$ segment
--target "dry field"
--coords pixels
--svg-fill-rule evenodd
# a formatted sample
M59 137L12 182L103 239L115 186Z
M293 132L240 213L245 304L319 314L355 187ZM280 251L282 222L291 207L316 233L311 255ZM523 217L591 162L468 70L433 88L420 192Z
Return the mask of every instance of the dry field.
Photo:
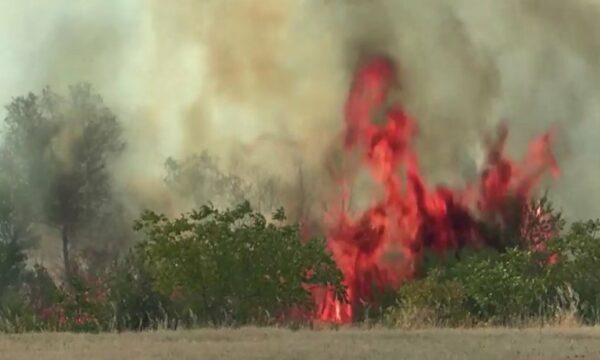
M343 359L437 360L442 359L537 359L541 360L566 359L600 359L600 328L532 329L487 329L465 330L436 329L412 331L388 330L365 330L355 329L310 331L306 330L296 331L273 329L244 328L237 330L160 331L156 332L94 335L90 334L43 334L1 335L0 340L0 359L23 360L68 360L123 359L130 360L153 359L271 359L283 360L290 359L330 360Z

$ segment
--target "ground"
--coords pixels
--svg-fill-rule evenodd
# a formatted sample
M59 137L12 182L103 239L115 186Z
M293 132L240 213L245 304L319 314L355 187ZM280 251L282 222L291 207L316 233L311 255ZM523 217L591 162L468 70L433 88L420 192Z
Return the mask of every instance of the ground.
M319 331L245 328L237 330L225 329L217 330L169 331L115 334L63 334L55 333L8 335L0 336L0 359L23 360L67 360L124 359L128 360L155 359L278 359L343 360L358 359L422 360L455 359L512 359L546 360L571 359L600 359L600 328L532 329L485 329L465 330L437 329L408 331L380 329L374 330L351 329Z

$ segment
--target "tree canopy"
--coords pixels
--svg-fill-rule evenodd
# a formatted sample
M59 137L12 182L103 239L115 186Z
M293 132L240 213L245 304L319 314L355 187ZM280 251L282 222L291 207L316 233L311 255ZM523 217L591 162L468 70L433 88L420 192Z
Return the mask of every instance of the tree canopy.
M70 87L67 96L62 96L45 87L39 95L31 93L13 99L6 109L4 141L0 150L0 178L10 179L2 183L3 199L6 216L19 217L12 222L25 227L29 223L42 223L59 229L62 235L65 270L68 277L70 240L83 224L107 211L112 198L109 164L123 151L125 144L121 139L122 129L116 117L104 104L102 99L89 84L78 84Z

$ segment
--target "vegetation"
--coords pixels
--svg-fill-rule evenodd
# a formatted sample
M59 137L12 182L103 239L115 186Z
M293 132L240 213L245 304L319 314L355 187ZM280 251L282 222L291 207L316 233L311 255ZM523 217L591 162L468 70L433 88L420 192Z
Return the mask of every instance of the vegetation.
M179 314L191 311L200 323L229 324L265 323L285 316L285 312L296 306L301 306L309 311L312 304L310 293L304 287L313 284L337 287L340 297L344 290L341 286L341 274L325 250L324 241L317 239L301 242L298 226L284 224L285 215L282 209L274 214L272 222L268 222L262 214L253 211L247 201L231 210L220 211L211 206L204 206L199 209L172 221L163 216L147 211L136 224L136 228L146 233L146 240L138 245L137 252L141 256L160 293L171 298L174 305L183 310Z
M297 225L286 223L283 211L278 211L270 222L245 202L232 209L219 210L208 204L173 220L147 210L135 223L135 229L145 236L127 254L102 273L77 271L66 286L55 285L43 267L27 268L22 250L14 243L0 243L1 292L0 329L4 331L50 330L92 331L279 323L302 318L292 318L292 310L303 309L305 314L310 314L312 302L306 285L317 284L336 287L339 298L344 299L341 275L319 238L302 243ZM575 223L563 234L549 241L544 251L515 247L500 251L496 249L466 249L447 257L431 256L425 267L421 278L405 284L392 296L394 302L381 312L372 311L368 320L401 327L430 326L510 325L536 322L542 324L570 319L583 324L597 324L600 307L600 220Z
M145 234L145 239L132 248L130 253L100 275L82 272L73 273L67 286L54 286L39 266L34 272L26 270L23 264L25 257L19 252L7 247L0 248L0 259L6 259L0 266L11 270L10 280L28 279L14 285L20 306L18 314L11 308L12 318L4 317L4 325L0 330L11 331L42 329L51 330L96 331L188 326L262 324L302 319L293 317L300 310L309 315L313 304L307 286L314 284L336 288L339 298L343 297L344 289L341 284L341 274L328 254L321 239L301 241L298 226L286 224L283 209L274 214L272 222L253 210L247 201L233 209L221 211L207 205L173 220L149 211L145 212L135 224L135 228ZM39 293L45 283L45 292Z
M237 175L223 173L219 168L215 159L205 151L199 155L192 155L179 162L172 158L168 158L165 163L166 176L165 180L168 185L179 194L190 196L196 206L201 206L210 202L214 203L220 206L229 206L243 202L251 188Z
M580 323L598 324L600 305L600 273L598 269L600 258L600 220L573 223L568 232L549 241L545 251L536 251L528 249L510 248L502 252L493 250L481 251L466 250L460 253L460 261L436 260L424 277L404 286L399 290L397 303L387 311L386 320L392 324L415 325L458 325L473 324L508 325L528 322L532 320L542 322L553 322L567 316Z
M72 86L69 96L62 97L46 88L41 94L15 98L7 108L4 139L0 146L0 331L15 332L38 330L98 331L284 323L310 320L313 303L309 289L313 285L335 289L336 296L344 302L342 277L321 238L306 240L297 222L287 219L282 208L266 218L266 210L274 207L275 182L249 184L235 175L223 173L207 152L181 161L167 159L165 183L174 191L189 197L195 209L174 218L150 211L143 212L136 221L128 221L120 211L123 207L115 195L109 170L124 149L119 122L89 85ZM376 309L367 304L355 314L357 321L381 322L394 326L422 326L509 325L532 321L551 322L568 318L584 324L598 324L600 315L600 220L573 223L567 232L562 230L564 221L545 198L534 209L545 216L526 217L527 233L515 228L503 232L491 227L485 231L498 238L496 246L477 250L466 248L452 254L427 256L418 278L382 296ZM31 264L26 253L39 240L41 226L54 231L61 239L65 276L54 278L44 266ZM120 256L86 255L73 249L87 238L102 244L109 238L122 242ZM125 241L130 224L141 241ZM302 193L296 208L300 219L306 206ZM259 212L244 200L253 196ZM298 190L304 191L303 175L300 170Z
M40 95L32 94L16 98L6 107L5 132L0 153L5 187L3 186L5 206L14 207L13 212L4 216L11 218L15 227L25 228L35 223L44 224L60 230L65 274L68 280L72 268L70 251L74 237L86 224L103 218L110 209L111 193L108 162L123 150L125 144L120 140L121 128L116 118L89 85L80 84L71 87L69 97L63 97L46 87ZM15 228L13 232L14 236L22 236L22 232Z

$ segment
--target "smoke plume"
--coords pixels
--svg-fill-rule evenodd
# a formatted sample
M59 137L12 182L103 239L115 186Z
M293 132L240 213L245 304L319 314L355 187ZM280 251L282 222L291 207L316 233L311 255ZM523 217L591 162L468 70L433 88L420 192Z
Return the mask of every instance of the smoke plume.
M90 81L104 97L106 103L124 123L128 151L114 169L115 184L133 213L146 206L173 213L181 209L181 201L164 186L164 160L169 156L180 158L206 150L218 156L223 168L250 177L258 173L280 178L292 189L299 175L314 207L331 190L330 168L337 165L335 156L343 123L343 102L353 69L369 54L386 54L398 61L401 89L397 96L420 124L419 150L426 173L436 181L457 185L473 172L481 155L480 139L502 119L509 123L512 152L521 154L528 139L552 126L557 129L560 141L557 151L563 174L550 193L571 218L589 218L600 214L600 190L596 182L600 161L595 155L600 127L600 62L597 18L600 13L599 0L416 0L404 1L266 0L144 1L92 0L80 3L66 0L28 1L0 3L0 42L4 50L0 55L0 101L7 104L12 97L49 85L61 91L73 82ZM288 206L298 203L298 197L290 195L285 200Z

